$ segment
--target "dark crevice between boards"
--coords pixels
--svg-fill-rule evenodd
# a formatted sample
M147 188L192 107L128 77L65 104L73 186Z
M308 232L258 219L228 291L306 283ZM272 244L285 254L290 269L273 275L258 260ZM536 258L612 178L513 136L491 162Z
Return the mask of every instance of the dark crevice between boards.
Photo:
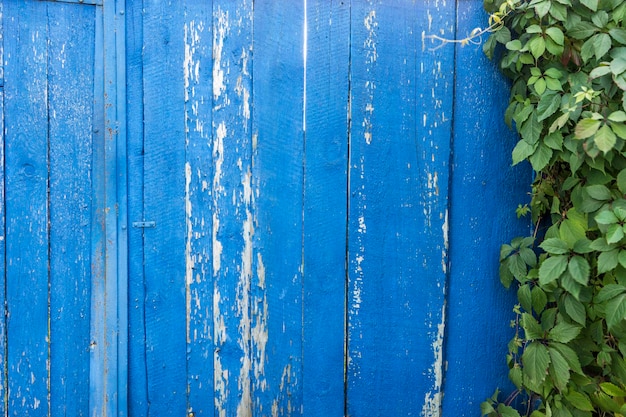
M450 149L448 163L448 193L446 205L448 225L452 224L451 220L454 214L452 209L454 169L455 143L454 139L455 135L454 123L457 106L457 85L458 63L457 59L458 55L459 45L455 45L453 49L452 65L453 69L452 89L451 94L452 99L450 125L449 147ZM443 232L448 234L445 238L449 247L445 247L446 255L445 261L446 269L443 286L443 317L449 317L448 312L449 312L448 297L450 284L451 268L450 256L451 228L449 227ZM442 348L442 361L441 366L442 378L440 390L441 396L440 411L442 411L443 405L443 398L445 394L446 387L447 365L447 353L449 341L448 333L449 329L447 325L444 329ZM459 0L455 0L455 4L453 20L454 24L453 31L453 38L456 39L458 30L459 6Z

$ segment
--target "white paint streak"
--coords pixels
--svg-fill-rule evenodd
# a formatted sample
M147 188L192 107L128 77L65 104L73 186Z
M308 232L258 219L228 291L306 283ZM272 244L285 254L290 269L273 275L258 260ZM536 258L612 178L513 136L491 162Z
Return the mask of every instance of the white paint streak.
M376 11L372 10L364 19L364 25L368 32L368 36L364 42L364 48L366 51L366 60L365 62L368 67L367 71L370 72L370 69L377 60L376 31L378 24L376 20ZM367 145L371 144L373 138L372 131L372 118L374 110L373 102L374 98L374 93L376 86L372 80L365 81L365 88L367 92L368 102L366 105L364 113L364 118L362 124L364 128L364 138Z
M447 273L448 261L449 236L448 210L446 209L444 216L444 221L442 226L442 230L444 242L444 246L442 249L442 270L445 275Z
M221 185L222 171L222 167L224 160L224 139L227 134L225 123L221 122L218 127L213 146L213 157L215 161L215 169L213 183L213 189L216 196L221 192L223 192L223 186ZM222 244L218 239L218 233L220 224L219 211L216 207L213 213L213 275L216 277L221 267Z
M187 343L191 342L190 331L191 303L191 289L190 285L193 284L193 273L195 261L192 251L193 230L192 217L192 205L190 195L190 187L192 174L190 162L186 162L185 169L185 197L186 219L186 232L187 230L185 256L186 272L185 276L186 284L186 314L187 320L186 327Z
M225 12L218 7L216 14L216 27L214 31L213 55L214 59L213 66L213 91L214 99L217 99L225 91L226 87L224 81L225 72L222 66L222 57L224 42L224 40L230 28L228 17L228 12Z
M424 404L422 410L422 417L441 417L441 407L443 392L441 391L443 379L443 348L445 329L445 316L446 304L444 300L441 313L441 320L437 327L437 332L435 340L432 344L432 348L434 356L434 361L430 370L434 378L433 389L425 394Z

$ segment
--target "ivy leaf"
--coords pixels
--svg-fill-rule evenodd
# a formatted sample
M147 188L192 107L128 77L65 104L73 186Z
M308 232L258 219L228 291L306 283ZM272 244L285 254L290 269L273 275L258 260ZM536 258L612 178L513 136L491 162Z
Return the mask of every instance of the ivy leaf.
M548 253L554 255L561 255L569 253L569 248L566 242L558 238L547 238L538 246L542 249Z
M530 144L536 144L539 140L541 133L543 129L543 123L538 120L537 113L533 112L528 119L524 122L519 131L523 139Z
M606 252L602 252L598 257L597 266L598 273L604 273L612 270L616 268L618 263L618 250L614 249Z
M618 261L621 266L625 268L626 268L626 250L620 250L618 257Z
M623 57L619 57L615 59L609 64L609 66L610 72L614 75L619 75L626 71L626 59L622 58Z
M522 313L521 324L525 334L526 339L530 340L543 339L544 335L543 330L538 322L531 314L527 313Z
M549 352L551 361L549 369L552 377L554 381L555 385L559 390L564 391L570 378L570 368L565 358L561 354L558 350L552 347L548 347Z
M544 144L540 143L534 153L528 158L534 170L538 172L544 169L547 164L549 163L553 153L552 149L551 149Z
M622 225L618 224L613 224L608 227L606 234L606 237L607 243L611 244L612 243L617 243L621 241L624 237L624 233Z
M551 91L542 96L537 106L537 110L538 116L537 120L540 122L548 118L554 114L559 108L561 103L561 95L555 92Z
M529 50L535 59L537 59L544 54L546 48L545 39L541 36L535 36L529 40L528 45Z
M626 45L626 29L620 28L613 28L609 30L609 35L616 41L623 45Z
M585 325L586 319L586 313L584 305L578 300L572 296L567 294L563 300L565 311L570 318L578 324Z
M531 290L531 295L532 305L533 309L538 313L544 310L544 309L547 304L547 297L544 291L540 287L536 286Z
M626 396L626 390L625 390L610 382L602 382L604 383L600 383L600 388L607 394L614 397L622 397Z
M590 118L581 119L577 124L575 128L575 137L578 139L584 139L588 138L592 136L597 132L601 125L601 121Z
M585 63L594 55L598 61L610 50L612 44L611 39L609 35L605 33L600 33L594 35L590 38L582 45L581 50L581 57Z
M595 221L599 224L604 225L608 225L617 223L619 220L611 210L604 210L598 214L595 218Z
M581 0L580 3L584 5L591 10L595 12L596 10L597 12L598 4L599 0Z
M595 26L588 22L581 21L568 30L567 33L569 36L575 39L580 40L586 39L593 35L593 34L599 30Z
M584 257L580 256L575 256L570 259L568 266L568 271L571 275L574 280L579 283L583 285L587 285L589 280L590 272L590 266L588 262Z
M548 36L558 45L563 46L564 44L564 35L560 28L559 28L555 26L552 26L547 28L545 32L547 36Z
M546 285L558 279L565 271L568 265L568 260L567 256L563 255L556 256L550 257L543 261L539 269L539 283L542 285Z
M618 187L620 191L622 194L626 194L626 168L620 171L616 178Z
M626 294L623 293L607 302L606 309L606 319L609 329L613 328L623 320L626 316Z
M602 201L607 201L611 199L611 195L610 191L606 186L602 185L592 185L585 188L586 191L591 198Z
M531 292L529 284L525 284L520 286L517 292L517 296L519 303L523 309L527 311L531 311L532 307L532 299Z
M594 408L590 400L587 395L581 393L576 391L570 391L565 397L568 402L574 407L579 410L584 411L594 411Z
M598 130L594 138L594 142L599 149L606 154L608 152L613 149L616 143L616 136L608 125L605 124Z
M564 240L569 246L573 246L578 240L585 238L586 230L585 226L580 219L567 219L563 221L562 220L559 230L560 235L562 240Z
M569 366L574 372L582 375L583 373L578 356L574 350L567 345L559 343L550 342L550 347L556 349L564 357L567 362Z
M560 322L548 332L548 339L557 342L566 344L577 337L580 334L581 328L578 326L564 322Z
M542 382L545 380L549 364L551 362L549 353L547 347L539 342L532 342L527 346L522 355L524 381L527 387L531 390L539 393L543 391L541 387Z
M529 144L526 140L519 140L516 145L512 152L512 160L513 166L525 160L531 156L535 151L537 144L533 145Z
M618 123L610 123L610 126L613 132L619 137L623 139L626 139L626 124Z
M618 296L618 295L626 293L626 287L618 284L608 284L603 287L598 293L594 299L595 303L601 303L605 301L609 300Z
M520 417L520 416L519 412L514 409L514 408L503 403L499 403L497 409L498 416L505 417Z

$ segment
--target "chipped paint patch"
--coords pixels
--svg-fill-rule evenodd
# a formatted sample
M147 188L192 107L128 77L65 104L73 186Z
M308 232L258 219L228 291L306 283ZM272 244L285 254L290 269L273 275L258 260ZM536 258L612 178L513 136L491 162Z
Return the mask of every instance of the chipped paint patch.
M434 378L433 389L425 394L424 403L422 410L422 417L440 417L443 394L442 389L444 366L444 353L445 318L446 302L444 301L441 312L441 320L437 327L437 332L436 337L431 346L434 357L434 361L430 369L431 374Z
M225 82L224 84L225 71L222 67L222 56L225 37L229 31L230 26L228 18L228 13L218 7L215 17L216 22L216 27L214 30L213 55L214 59L213 66L213 93L215 101L226 89Z
M442 255L441 253L442 258L441 263L442 261L442 270L445 275L448 269L448 260L449 238L449 233L448 212L447 208L444 215L444 221L442 225L442 232L444 241L444 245L442 249Z

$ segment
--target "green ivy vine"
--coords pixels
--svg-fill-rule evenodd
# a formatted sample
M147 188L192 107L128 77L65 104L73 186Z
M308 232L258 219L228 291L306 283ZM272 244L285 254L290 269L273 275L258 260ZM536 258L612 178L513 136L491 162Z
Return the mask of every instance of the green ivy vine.
M517 209L518 216L530 215L536 226L529 236L519 237L501 247L500 274L503 285L517 290L516 318L512 324L516 332L508 347L509 377L517 389L505 399L498 393L481 405L482 415L510 417L567 417L626 416L626 54L626 2L622 0L485 0L484 5L490 16L489 37L484 44L486 55L497 58L504 73L512 79L510 103L505 113L505 121L516 129L520 138L512 153L513 164L529 160L534 172L530 202ZM485 32L478 30L462 43Z

